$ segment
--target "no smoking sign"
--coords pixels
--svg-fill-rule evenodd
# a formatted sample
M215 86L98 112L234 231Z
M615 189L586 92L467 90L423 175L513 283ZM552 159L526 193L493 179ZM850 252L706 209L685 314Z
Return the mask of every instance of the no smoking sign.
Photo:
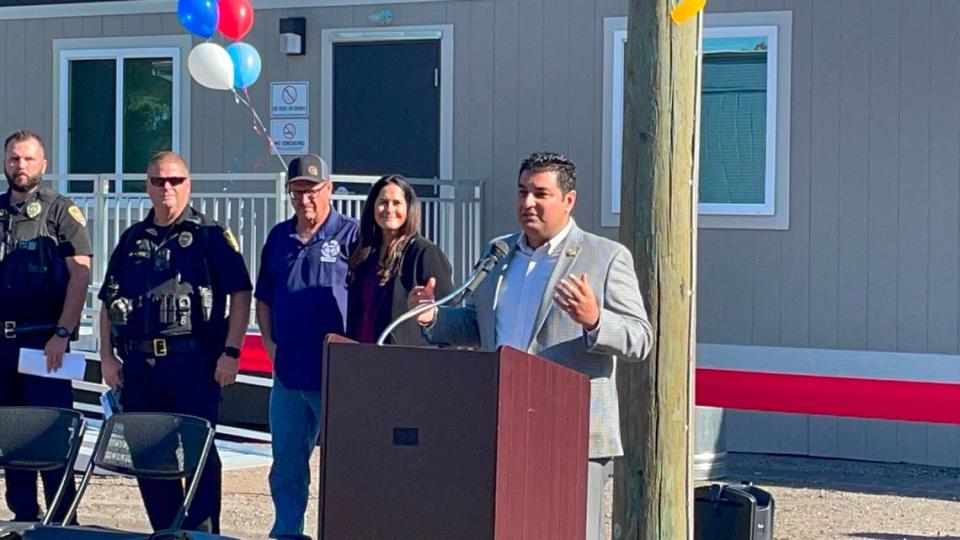
M270 128L271 136L277 149L282 154L302 154L307 152L309 147L309 119L275 119L271 120Z

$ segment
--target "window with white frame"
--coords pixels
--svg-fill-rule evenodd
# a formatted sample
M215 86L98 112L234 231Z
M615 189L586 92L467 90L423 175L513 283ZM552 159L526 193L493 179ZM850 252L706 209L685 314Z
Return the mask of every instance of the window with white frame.
M707 14L703 33L700 126L699 222L701 227L787 229L789 224L789 125L791 12ZM618 226L620 205L621 150L623 126L623 73L626 18L605 19L604 60L604 181L602 225Z
M110 47L111 42L97 48L97 39L77 40L82 47L69 47L68 40L57 40L59 44L57 158L58 172L75 174L143 174L150 156L161 150L181 151L180 137L183 111L182 64L183 39L174 35L171 47ZM118 183L111 182L110 190L118 192L144 192L143 181L123 180ZM59 187L72 192L90 192L93 187L91 181L73 180Z

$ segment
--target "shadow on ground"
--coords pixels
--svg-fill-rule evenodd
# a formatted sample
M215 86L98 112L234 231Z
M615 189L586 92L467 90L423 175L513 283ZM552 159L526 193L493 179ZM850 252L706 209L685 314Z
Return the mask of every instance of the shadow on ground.
M778 486L913 497L951 501L960 501L960 469L956 468L855 461L822 458L736 453L729 453L728 458L728 475L719 481L731 483L750 481L759 486ZM879 534L875 536L863 536L863 538L927 538ZM947 537L959 540L960 537ZM866 535L875 533L859 533Z
M879 533L858 532L849 534L848 536L854 538L859 538L871 540L923 540L935 538L942 540L960 540L960 536L921 535L903 534Z

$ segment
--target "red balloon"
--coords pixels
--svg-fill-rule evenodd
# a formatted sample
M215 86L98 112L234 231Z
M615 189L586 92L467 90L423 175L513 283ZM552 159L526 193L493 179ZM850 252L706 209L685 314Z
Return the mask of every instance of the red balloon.
M219 20L217 28L220 33L229 39L238 40L242 39L250 30L254 22L254 10L249 0L218 0L218 5L220 13Z

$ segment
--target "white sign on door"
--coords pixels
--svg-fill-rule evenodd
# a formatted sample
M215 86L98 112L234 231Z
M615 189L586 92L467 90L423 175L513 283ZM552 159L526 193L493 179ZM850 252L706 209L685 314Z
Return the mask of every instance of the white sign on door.
M270 126L270 133L276 147L280 154L303 154L308 152L309 144L309 119L272 119Z
M308 101L309 93L309 84L305 81L300 82L274 82L271 86L271 115L275 117L304 116L308 116L309 110L309 105Z

